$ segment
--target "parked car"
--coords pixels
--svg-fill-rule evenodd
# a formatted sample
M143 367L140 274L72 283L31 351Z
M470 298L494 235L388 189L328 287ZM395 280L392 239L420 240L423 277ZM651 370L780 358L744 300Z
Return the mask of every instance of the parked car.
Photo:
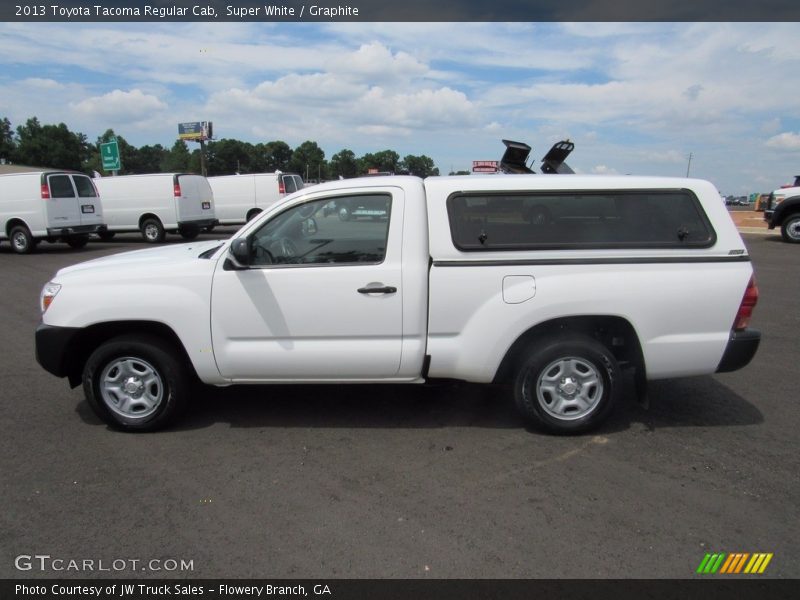
M193 380L212 385L283 383L416 383L441 378L507 385L523 417L549 431L571 433L590 430L605 421L623 391L623 370L631 370L636 393L643 398L648 380L730 371L747 365L756 351L761 335L748 326L758 295L747 249L712 184L694 179L560 175L477 175L423 179L401 176L352 179L321 184L285 198L248 223L230 239L125 253L61 269L42 290L43 322L36 331L37 359L46 370L82 387L92 409L112 427L143 432L168 425L190 401ZM329 203L384 206L388 217L366 223L321 216Z
M206 178L197 174L166 173L97 178L93 180L105 201L107 231L101 234L101 239L108 240L117 232L140 231L146 242L159 243L164 241L166 233L179 233L184 239L195 239L202 229L217 225L213 194Z
M273 173L264 173L208 177L208 181L214 194L216 215L221 225L242 224L250 220L288 194L293 193L304 188L304 182L299 175L277 171Z
M54 242L63 241L73 248L81 248L87 244L91 233L104 233L103 205L89 176L75 172L42 170L0 175L0 240L9 239L14 253L25 254L32 252L40 241Z

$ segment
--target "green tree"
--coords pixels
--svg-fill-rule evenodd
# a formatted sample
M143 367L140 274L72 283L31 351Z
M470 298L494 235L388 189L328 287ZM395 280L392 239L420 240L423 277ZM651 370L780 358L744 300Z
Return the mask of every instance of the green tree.
M186 172L189 168L190 159L191 155L185 141L177 139L170 150L166 152L165 156L161 163L161 172ZM198 161L198 173L199 171L199 159Z
M353 151L348 149L344 149L332 156L329 165L329 176L336 178L340 176L346 178L357 177L359 167L357 159Z
M305 141L294 150L289 166L290 171L300 174L305 179L318 179L327 178L327 164L325 160L324 152L314 141Z
M247 173L254 172L253 165L255 154L254 146L248 143L230 139L224 139L207 144L207 170L209 175L222 175L238 173Z
M399 154L389 149L374 153L366 153L360 160L362 173L366 173L370 169L376 169L381 172L389 172L394 173L398 171L400 160Z
M254 148L255 159L254 164L255 172L273 172L277 170L284 171L290 170L290 162L292 158L293 152L287 143L283 141L272 141L265 144L257 144Z
M411 155L407 155L400 164L400 169L412 175L415 175L419 177L426 177L439 174L438 169L435 167L432 159L425 155L417 156Z
M161 165L169 152L160 144L156 144L152 146L148 145L143 146L138 149L138 159L140 168L142 173L157 173L161 171Z
M3 118L0 122L0 159L4 159L7 161L11 161L16 148L14 141L14 133L11 127L11 121L7 118Z
M88 164L91 169L103 173L102 162L100 155L100 144L111 142L116 138L120 156L121 168L118 173L122 175L129 174L140 174L149 172L143 164L137 148L129 143L120 135L115 134L114 129L108 129L97 139L96 144L92 148L92 157Z
M26 124L17 127L17 136L18 142L14 156L14 160L18 163L34 166L48 167L61 169L82 170L90 155L90 147L84 134L71 132L63 122L56 125L41 125L37 118L33 117L27 120Z

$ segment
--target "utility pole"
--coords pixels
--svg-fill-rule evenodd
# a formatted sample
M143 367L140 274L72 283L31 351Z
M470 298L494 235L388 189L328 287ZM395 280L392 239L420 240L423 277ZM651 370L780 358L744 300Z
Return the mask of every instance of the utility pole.
M690 152L688 159L688 163L687 167L686 176L688 179L689 175L693 153Z

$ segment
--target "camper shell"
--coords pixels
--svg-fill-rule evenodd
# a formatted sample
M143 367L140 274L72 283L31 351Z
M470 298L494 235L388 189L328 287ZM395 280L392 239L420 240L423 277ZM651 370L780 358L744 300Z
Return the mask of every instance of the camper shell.
M56 242L63 241L75 249L85 246L91 233L103 233L105 229L102 203L92 180L83 173L57 170L42 170L0 175L0 240L10 239L12 250L20 255L32 252L40 241Z

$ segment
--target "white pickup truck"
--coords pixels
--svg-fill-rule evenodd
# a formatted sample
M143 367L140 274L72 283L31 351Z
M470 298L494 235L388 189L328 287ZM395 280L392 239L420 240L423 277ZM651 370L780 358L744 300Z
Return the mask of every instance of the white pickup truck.
M692 179L563 175L493 175L421 178L399 176L343 180L304 189L268 209L226 241L213 241L134 251L86 262L60 270L41 292L43 322L36 331L37 359L46 370L84 388L90 406L110 425L127 430L153 430L169 423L190 400L197 380L213 385L284 383L420 383L439 378L508 385L522 414L546 430L570 433L594 428L609 414L622 388L622 369L634 369L637 394L644 394L647 380L736 370L751 361L761 336L748 325L758 295L747 250L712 184ZM384 203L389 213L383 218L342 220L324 207L354 201Z

